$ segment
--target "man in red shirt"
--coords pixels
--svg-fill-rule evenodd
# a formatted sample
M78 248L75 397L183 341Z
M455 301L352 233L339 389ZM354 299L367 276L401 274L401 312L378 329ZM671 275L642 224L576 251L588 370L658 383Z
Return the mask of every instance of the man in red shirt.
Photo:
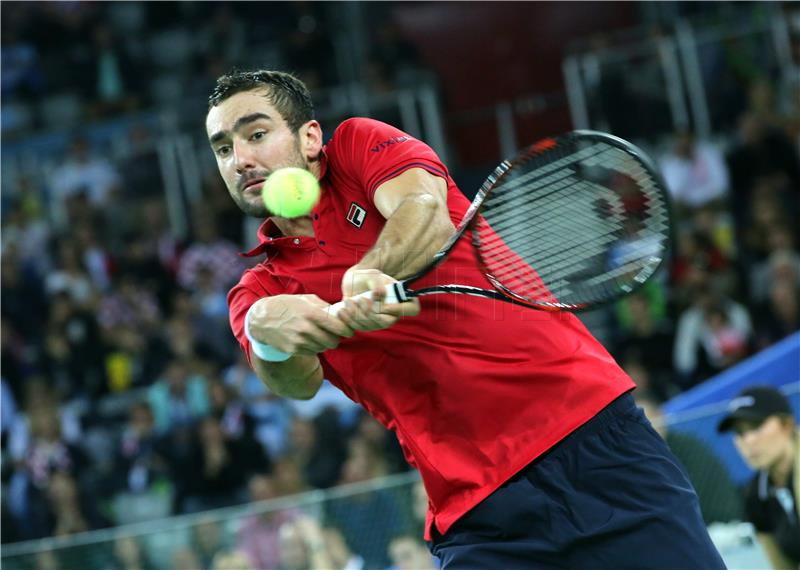
M294 77L277 71L239 72L221 77L210 98L206 129L219 169L233 199L245 213L267 219L259 231L259 245L245 255L266 255L266 261L247 271L229 294L231 326L258 376L277 394L302 400L313 397L325 377L397 435L410 464L419 469L430 500L425 534L444 567L480 568L622 566L634 560L636 567L724 567L703 526L695 494L684 473L627 394L635 386L573 314L532 311L485 299L446 294L399 304L381 303L384 285L422 269L451 233L469 205L434 152L423 143L384 123L360 117L343 122L324 147L307 88ZM261 182L275 169L292 166L306 168L321 181L321 199L309 216L291 219L270 216L260 197ZM461 241L443 264L417 284L455 282L489 288L468 240ZM346 307L335 317L326 309L344 297ZM375 300L351 298L370 289Z

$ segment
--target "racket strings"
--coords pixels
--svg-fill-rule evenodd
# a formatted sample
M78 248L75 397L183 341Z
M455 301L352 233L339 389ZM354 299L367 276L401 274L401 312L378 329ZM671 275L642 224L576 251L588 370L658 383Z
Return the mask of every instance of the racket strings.
M562 146L524 162L515 163L507 174L500 178L485 200L478 221L473 228L474 237L489 274L514 295L537 302L569 305L573 302L596 302L631 288L634 281L649 277L648 268L655 270L666 246L669 219L667 205L656 182L645 167L632 155L605 142L596 142L582 148Z

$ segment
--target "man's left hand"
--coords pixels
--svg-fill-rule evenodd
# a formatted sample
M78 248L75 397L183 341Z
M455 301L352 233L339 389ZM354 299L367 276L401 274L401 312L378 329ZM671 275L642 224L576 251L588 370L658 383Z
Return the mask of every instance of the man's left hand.
M419 301L415 299L401 303L384 303L386 286L397 281L397 280L375 269L364 269L354 266L345 273L342 282L342 293L345 306L338 314L338 318L354 330L366 331L383 329L392 326L401 316L417 316L420 311ZM372 298L353 298L358 294L367 291L372 291Z

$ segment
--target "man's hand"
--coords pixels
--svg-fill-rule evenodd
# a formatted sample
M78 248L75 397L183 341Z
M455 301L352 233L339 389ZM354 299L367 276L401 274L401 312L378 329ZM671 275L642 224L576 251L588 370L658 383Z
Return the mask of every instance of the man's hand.
M280 351L295 355L314 355L336 347L342 337L352 337L354 330L341 320L329 315L327 309L330 305L315 295L280 295L275 297L260 299L254 304L249 317L250 333L255 340L268 344Z
M345 273L342 282L342 294L345 306L338 314L338 318L351 329L361 331L379 330L393 326L401 316L415 316L419 314L420 308L419 302L415 299L402 303L396 303L388 304L383 302L385 295L385 286L397 280L375 269L364 269L354 266ZM353 297L365 291L372 291L372 299Z

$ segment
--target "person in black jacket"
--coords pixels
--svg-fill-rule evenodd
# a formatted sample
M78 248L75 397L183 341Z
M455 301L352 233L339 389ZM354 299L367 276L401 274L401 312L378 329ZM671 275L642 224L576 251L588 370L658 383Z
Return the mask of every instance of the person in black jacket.
M800 563L800 508L798 504L800 481L800 435L789 401L781 392L772 387L758 386L748 388L731 401L728 413L718 426L718 432L734 431L734 443L744 459L757 473L747 487L745 505L746 517L755 527L759 540L774 568L797 568Z

